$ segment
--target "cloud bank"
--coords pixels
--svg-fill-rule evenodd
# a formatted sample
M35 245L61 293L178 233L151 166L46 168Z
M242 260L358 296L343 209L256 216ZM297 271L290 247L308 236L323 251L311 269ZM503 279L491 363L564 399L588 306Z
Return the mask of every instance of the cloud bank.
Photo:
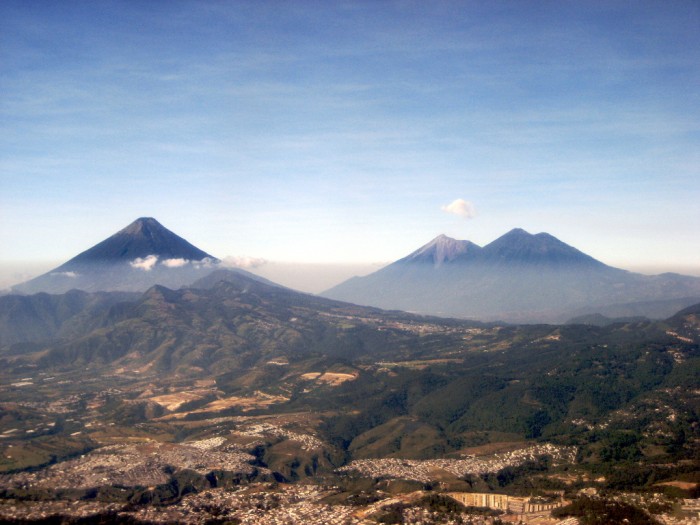
M453 214L461 217L465 219L470 219L476 216L476 211L472 203L461 198L455 200L449 204L442 206L441 210L447 213Z

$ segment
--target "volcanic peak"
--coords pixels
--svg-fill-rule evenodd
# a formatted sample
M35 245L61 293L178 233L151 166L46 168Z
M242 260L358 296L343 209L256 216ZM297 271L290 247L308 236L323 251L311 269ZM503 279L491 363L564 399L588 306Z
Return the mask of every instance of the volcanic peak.
M149 217L143 217L136 220L110 237L78 255L63 265L60 270L79 265L97 262L110 263L116 263L133 260L137 258L145 258L152 255L162 259L180 259L198 261L205 259L219 261L161 225L156 219Z
M484 259L493 262L523 263L568 264L580 264L605 266L604 264L547 233L532 234L520 228L515 228L487 245L483 248L482 255Z
M152 231L165 228L153 217L142 217L137 219L126 227L119 231L117 234L134 235L139 235L143 232Z
M483 247L466 240L457 240L444 235L440 235L422 247L397 262L401 265L413 263L430 264L436 268L449 263L461 264L474 263L488 264L565 265L593 265L606 266L598 261L561 241L547 233L532 234L520 228L515 228Z
M470 254L482 250L479 246L467 240L457 240L442 234L406 257L401 262L416 262L431 263L437 267L446 262L450 262L468 253Z

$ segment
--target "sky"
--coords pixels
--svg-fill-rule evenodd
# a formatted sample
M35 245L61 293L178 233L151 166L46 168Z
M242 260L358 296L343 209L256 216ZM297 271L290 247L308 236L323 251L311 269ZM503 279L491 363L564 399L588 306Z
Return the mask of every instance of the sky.
M544 231L610 265L653 273L671 271L700 275L700 4L697 0L619 1L225 1L4 1L0 2L0 270L9 281L73 257L142 216L149 216L214 256L267 263L268 271L300 263L369 270L404 256L442 233L484 245L517 226L535 234Z

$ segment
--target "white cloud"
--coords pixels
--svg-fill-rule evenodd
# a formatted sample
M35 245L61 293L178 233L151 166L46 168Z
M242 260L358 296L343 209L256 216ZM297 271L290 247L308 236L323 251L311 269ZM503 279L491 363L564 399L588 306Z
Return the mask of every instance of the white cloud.
M210 268L220 263L215 259L213 259L208 257L198 261L192 261L192 263L196 269L205 268Z
M75 278L79 275L75 272L71 271L67 271L65 272L53 272L52 271L51 276L60 276L72 278Z
M442 211L462 217L466 219L472 218L476 216L476 211L472 203L460 198L455 200L449 204L441 207Z
M171 259L166 259L161 262L161 264L169 268L176 268L181 267L187 265L190 261L186 259L182 258L173 258Z
M146 271L150 271L154 267L158 260L158 256L154 255L149 255L144 258L137 258L130 262L130 264L133 268L140 269Z
M267 263L266 259L247 256L226 256L222 262L223 266L227 267L240 268L256 268L260 266L265 265Z

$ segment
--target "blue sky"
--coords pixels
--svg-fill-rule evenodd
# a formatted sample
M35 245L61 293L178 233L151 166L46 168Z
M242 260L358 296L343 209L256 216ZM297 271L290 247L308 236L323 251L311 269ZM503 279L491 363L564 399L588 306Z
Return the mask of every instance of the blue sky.
M64 261L142 216L154 216L169 228L217 257L249 255L276 262L358 263L396 260L442 233L484 245L514 227L547 232L605 262L619 267L700 272L700 2L689 1L482 1L337 1L204 1L2 1L0 11L0 261ZM458 198L471 204L467 217L445 211Z

